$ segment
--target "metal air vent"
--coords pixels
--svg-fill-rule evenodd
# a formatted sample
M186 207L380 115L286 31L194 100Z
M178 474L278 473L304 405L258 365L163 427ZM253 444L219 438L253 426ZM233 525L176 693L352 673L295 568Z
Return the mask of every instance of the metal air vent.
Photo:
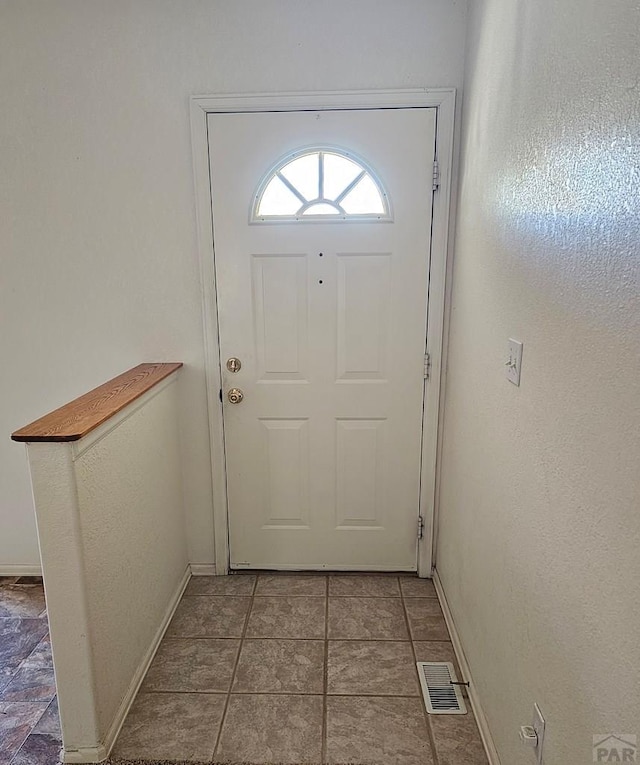
M467 714L467 709L458 685L452 683L458 682L452 662L416 662L426 707L429 714Z

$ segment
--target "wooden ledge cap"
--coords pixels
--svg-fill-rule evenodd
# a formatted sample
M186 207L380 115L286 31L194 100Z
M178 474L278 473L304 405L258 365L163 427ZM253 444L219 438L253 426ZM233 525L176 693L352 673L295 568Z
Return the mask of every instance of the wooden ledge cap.
M11 439L18 442L69 442L78 440L99 426L181 367L183 363L145 363L137 366L13 433Z

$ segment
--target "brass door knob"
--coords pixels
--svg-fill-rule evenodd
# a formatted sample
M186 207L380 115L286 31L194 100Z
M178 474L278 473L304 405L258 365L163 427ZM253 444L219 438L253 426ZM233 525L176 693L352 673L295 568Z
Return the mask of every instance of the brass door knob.
M229 402L233 404L238 404L243 400L244 396L243 392L238 388L233 388L228 391L227 397Z

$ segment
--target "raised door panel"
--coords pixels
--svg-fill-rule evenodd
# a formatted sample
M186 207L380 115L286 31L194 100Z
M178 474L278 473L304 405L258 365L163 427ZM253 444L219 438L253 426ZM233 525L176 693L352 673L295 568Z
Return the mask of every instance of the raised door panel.
M358 420L341 419L336 421L336 527L340 529L354 528L363 529L382 528L384 524L383 516L386 503L384 495L386 483L385 476L386 470L384 461L386 432L384 419Z
M251 259L255 349L257 365L257 379L261 382L284 381L306 381L308 344L307 329L308 305L307 276L307 260L305 255L254 255Z
M262 429L262 466L263 484L261 495L263 502L263 528L307 528L309 513L309 460L308 421L304 419L270 419L262 418L260 422Z
M391 255L387 253L351 253L337 255L337 381L383 381L387 380L390 348Z

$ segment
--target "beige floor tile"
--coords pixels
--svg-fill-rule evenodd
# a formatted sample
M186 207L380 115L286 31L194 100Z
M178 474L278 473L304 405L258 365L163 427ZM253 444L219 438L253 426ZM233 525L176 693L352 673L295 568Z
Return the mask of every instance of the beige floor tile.
M247 630L247 637L267 637L297 639L323 639L325 634L325 598L315 597L295 597L277 596L273 597L255 597Z
M400 597L400 592L397 576L363 575L335 575L329 577L329 595L338 596L365 597Z
M226 696L217 694L165 693L143 693L138 696L127 718L114 748L113 756L133 759L137 758L154 760L174 759L181 761L209 761L212 756L224 710Z
M300 694L322 694L324 682L324 658L325 646L324 641L304 640L259 639L247 639L243 645L232 689L234 693L277 693Z
M250 597L220 596L206 597L184 597L178 607L167 632L168 637L242 637L245 621L251 602Z
M284 765L298 765L302 763L321 763L323 706L323 696L279 695L232 695L229 704L215 758L216 762L277 763Z
M216 596L214 595L224 596L228 595L245 596L249 596L253 594L256 580L256 576L237 574L239 575L217 576L196 576L191 578L185 592L185 596L205 595Z
M214 692L225 693L229 690L238 653L240 641L236 639L200 639L164 638L146 676L143 687L143 691L204 692Z
M469 711L468 715L430 715L430 720L437 753L440 765L487 765L488 761L482 743L473 715Z
M462 682L462 679L460 671L451 642L445 641L418 641L414 643L414 650L416 654L416 661L429 662L452 662L454 666L458 680Z
M428 579L413 577L400 577L400 584L402 591L403 597L424 597L437 598L435 587L432 580Z
M382 640L409 640L401 599L396 598L369 598L329 597L329 639Z
M293 575L277 574L271 575L263 574L259 577L255 595L264 596L309 596L322 597L326 595L326 577L315 575Z
M361 765L429 765L433 762L422 704L418 698L349 697L329 696L327 700L327 762L333 765L339 763L352 763Z
M404 600L410 627L412 638L415 641L429 640L446 641L450 638L438 600L427 598L405 598Z
M330 641L328 648L328 694L418 696L420 692L411 644L407 642L341 641Z

